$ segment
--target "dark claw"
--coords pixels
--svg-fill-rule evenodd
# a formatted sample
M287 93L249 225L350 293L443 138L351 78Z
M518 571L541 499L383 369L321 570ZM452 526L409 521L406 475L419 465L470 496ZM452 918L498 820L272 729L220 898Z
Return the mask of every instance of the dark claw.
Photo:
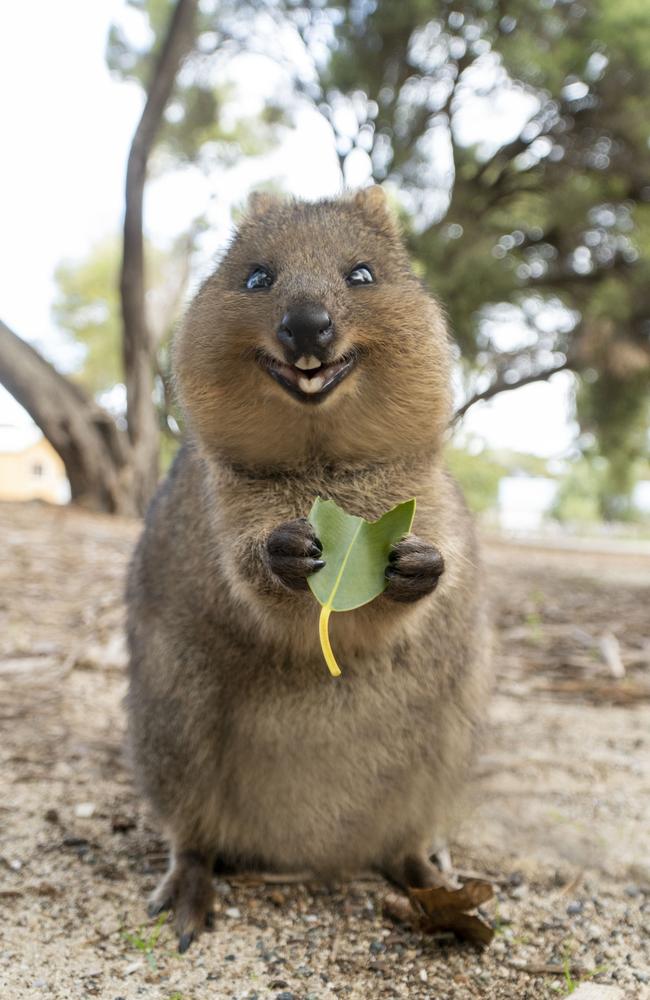
M315 538L308 551L308 555L312 557L317 558L322 552L322 545L318 539Z
M313 561L313 567L312 572L315 572L321 569L326 565L326 561L321 559L317 559Z
M171 908L171 899L164 899L161 901L150 901L147 907L147 914L150 919L152 919L158 916L163 912Z
M178 953L183 954L187 951L191 944L194 938L193 932L189 932L184 934L180 936L178 946Z

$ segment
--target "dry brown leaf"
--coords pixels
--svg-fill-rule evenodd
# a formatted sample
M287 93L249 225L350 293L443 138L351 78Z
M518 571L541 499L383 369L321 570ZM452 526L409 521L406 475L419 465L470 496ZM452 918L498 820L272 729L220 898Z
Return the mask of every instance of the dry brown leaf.
M491 883L480 879L471 879L458 888L448 888L443 886L424 889L409 889L409 893L417 902L428 916L443 909L451 909L457 911L465 911L475 908L493 897L494 893Z
M410 889L409 894L413 905L420 908L422 915L420 923L421 929L429 933L445 930L451 930L460 938L482 946L489 945L494 935L494 929L479 916L468 912L492 898L494 894L493 886L489 882L479 879L470 879L459 888L436 887L428 889Z

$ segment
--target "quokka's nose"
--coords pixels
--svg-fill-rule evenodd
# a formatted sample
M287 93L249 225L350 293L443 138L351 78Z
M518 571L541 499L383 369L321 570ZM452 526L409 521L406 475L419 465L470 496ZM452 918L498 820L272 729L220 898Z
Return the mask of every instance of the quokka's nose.
M292 361L304 356L314 356L320 360L324 360L326 352L334 337L334 328L330 315L323 306L312 304L305 304L293 307L286 312L277 331L277 337Z

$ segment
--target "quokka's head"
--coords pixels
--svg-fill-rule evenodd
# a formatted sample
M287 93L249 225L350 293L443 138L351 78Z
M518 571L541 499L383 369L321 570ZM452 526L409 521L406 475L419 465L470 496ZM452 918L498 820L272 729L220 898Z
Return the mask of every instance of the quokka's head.
M396 224L380 188L373 186L350 197L310 204L254 194L244 219L215 273L205 282L191 306L175 342L174 363L177 390L190 426L206 451L234 462L259 468L294 468L312 461L349 464L387 460L437 449L450 415L450 347L442 312L413 273Z

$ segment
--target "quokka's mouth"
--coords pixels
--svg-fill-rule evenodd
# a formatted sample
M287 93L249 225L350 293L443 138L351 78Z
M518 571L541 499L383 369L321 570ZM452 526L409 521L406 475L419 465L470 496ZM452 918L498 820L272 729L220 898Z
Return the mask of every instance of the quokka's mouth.
M358 359L357 352L349 352L333 362L326 364L311 356L302 356L293 364L288 364L263 352L258 352L257 360L260 365L276 382L303 402L312 403L319 402L335 388L354 368Z

